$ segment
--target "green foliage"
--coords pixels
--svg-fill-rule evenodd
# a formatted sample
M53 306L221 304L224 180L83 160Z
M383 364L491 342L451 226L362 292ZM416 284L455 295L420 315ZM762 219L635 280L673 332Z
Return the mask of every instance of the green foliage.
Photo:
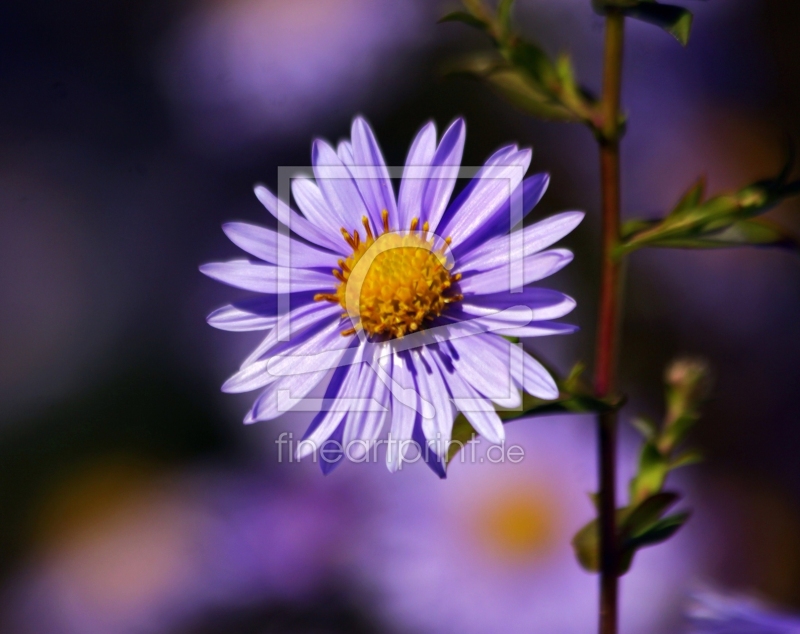
M623 225L621 243L616 251L617 258L643 247L690 248L717 248L748 245L755 246L780 246L798 249L800 242L784 229L772 222L759 216L787 198L800 193L800 181L788 182L791 160L777 177L756 182L737 191L705 199L705 182L702 178L692 185L669 214L661 220L632 220Z
M666 412L661 426L646 418L638 418L631 422L641 434L644 440L639 456L637 472L629 484L629 505L617 510L617 534L619 575L625 574L629 569L637 550L665 541L674 535L689 518L689 512L681 512L671 515L665 515L679 499L679 494L663 490L669 473L675 469L695 463L702 458L696 450L679 450L688 433L699 417L699 408L706 397L708 389L708 370L703 362L691 359L683 359L672 362L665 374L665 390ZM599 571L599 523L595 518L578 531L572 542L578 561L587 570L595 572Z
M499 418L507 422L526 416L549 415L564 413L601 413L618 409L621 405L621 400L596 399L581 378L585 368L581 363L575 365L566 378L556 380L560 394L556 400L542 400L523 392L522 397L522 408L513 410L498 409ZM454 422L447 462L449 463L466 443L476 437L477 433L463 415L459 414ZM551 369L551 374L556 375Z
M630 569L635 554L639 549L665 541L675 534L691 515L687 512L681 512L671 515L664 515L677 502L680 496L673 492L659 492L635 504L617 511L618 545L618 574L623 575ZM580 565L588 571L597 573L600 569L599 550L600 539L599 522L596 518L580 529L573 539L572 544Z
M652 0L593 0L593 6L598 13L606 13L609 9L621 11L625 16L654 24L673 36L684 46L688 44L693 17L690 11L678 6L662 4Z
M585 123L597 132L601 127L601 117L596 99L577 82L571 60L565 55L552 59L536 44L522 38L512 30L511 13L514 0L502 0L494 11L481 0L463 0L466 11L452 12L439 21L458 21L483 31L491 38L496 51L467 57L453 63L445 70L452 74L466 74L482 79L514 106L531 115L542 119L569 122Z

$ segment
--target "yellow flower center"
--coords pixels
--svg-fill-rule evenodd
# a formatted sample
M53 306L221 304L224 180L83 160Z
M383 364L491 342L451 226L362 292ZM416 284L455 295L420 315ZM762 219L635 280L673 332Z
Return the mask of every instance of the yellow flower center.
M386 338L398 338L421 329L426 321L432 321L442 313L450 303L461 300L461 295L448 293L461 274L451 275L452 262L448 261L446 254L449 238L440 249L434 249L435 236L428 236L427 222L419 229L419 221L414 218L408 232L389 232L388 214L385 210L382 215L384 232L376 238L366 217L362 220L367 236L362 242L357 229L352 235L343 228L341 232L354 252L349 257L338 261L340 267L332 272L339 281L335 293L316 295L315 299L339 303L345 310L344 316L350 317L356 327L341 332L348 336L360 328L371 336Z
M476 528L482 542L490 552L500 559L510 562L528 561L546 554L551 548L558 533L557 527L559 505L545 492L522 487L511 487L510 489L495 496L482 505Z

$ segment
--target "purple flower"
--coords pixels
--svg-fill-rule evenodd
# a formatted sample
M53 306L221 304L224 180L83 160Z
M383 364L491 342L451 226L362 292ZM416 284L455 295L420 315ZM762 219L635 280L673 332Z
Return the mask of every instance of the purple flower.
M694 594L692 604L687 614L693 626L690 630L693 634L800 634L800 616L781 614L758 601L747 597L730 596L711 591L702 591Z
M521 406L520 390L545 400L558 397L555 380L537 360L504 337L531 337L574 332L575 327L553 321L573 310L576 301L558 291L528 286L560 270L572 260L571 251L547 248L573 230L584 216L581 212L562 213L506 235L532 209L545 192L549 179L545 173L525 178L532 151L508 145L493 154L460 194L450 201L459 173L465 138L465 123L458 118L437 143L434 123L423 126L411 146L396 199L387 167L371 129L361 117L353 121L351 141L342 141L336 150L321 139L313 142L312 159L315 179L294 178L291 190L303 215L291 210L262 185L255 188L258 199L294 236L243 223L224 224L224 231L235 244L263 262L240 260L202 265L201 271L214 279L264 295L224 307L209 315L210 325L232 331L268 331L263 341L222 388L229 393L263 389L245 418L245 423L274 419L298 404L329 376L320 410L297 451L300 458L319 449L324 471L338 463L342 448L362 443L362 454L379 436L386 420L391 421L386 460L391 471L399 468L412 442L425 447L429 464L443 477L443 462L456 412L460 410L483 437L494 443L503 442L504 429L493 405L513 408ZM284 300L292 307L279 316Z
M519 420L508 425L505 447L469 444L452 460L448 483L431 482L419 465L402 465L406 476L401 480L382 473L367 479L367 485L380 492L372 503L375 511L364 519L354 570L372 592L375 613L395 631L433 634L445 631L462 634L503 633L583 634L596 631L598 579L578 566L568 538L596 514L587 493L596 487L596 440L592 417L583 414ZM709 568L707 550L719 534L708 523L693 523L667 544L638 553L632 570L621 579L621 618L627 634L676 634L680 629L687 585ZM638 446L623 436L620 443L620 465L634 465ZM622 473L621 485L630 473Z

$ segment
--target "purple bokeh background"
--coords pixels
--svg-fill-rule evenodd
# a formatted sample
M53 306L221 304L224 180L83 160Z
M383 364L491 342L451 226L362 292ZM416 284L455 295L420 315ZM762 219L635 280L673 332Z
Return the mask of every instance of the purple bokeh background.
M307 165L312 137L341 138L357 112L371 120L389 163L401 164L414 132L431 117L442 127L456 116L465 115L468 129L464 165L479 165L496 148L511 141L535 147L531 172L550 171L551 186L532 219L567 209L586 209L588 218L564 243L576 252L575 262L550 283L578 299L576 336L533 342L532 349L564 371L577 359L591 361L598 268L598 182L595 141L584 128L530 121L473 80L441 78L437 69L452 56L486 43L463 25L434 23L451 6L444 2L371 0L124 0L107 4L94 0L16 0L0 5L0 517L0 632L406 632L429 626L414 613L432 597L419 589L486 573L488 564L425 551L446 538L449 524L482 478L482 465L457 465L444 483L420 468L389 477L382 465L348 465L324 479L315 464L278 464L274 439L284 430L302 434L303 414L245 428L240 422L251 395L221 395L219 387L254 343L248 336L214 331L205 324L205 314L240 295L199 275L197 264L236 255L219 229L223 221L271 222L250 189L257 180L275 186L278 165ZM800 346L800 258L785 252L746 249L714 252L656 251L634 253L627 269L621 385L630 398L625 414L661 414L663 366L679 352L706 356L715 370L715 390L695 434L707 462L681 474L697 518L673 545L641 554L642 577L667 554L678 571L675 582L660 580L635 631L653 632L653 622L680 625L680 599L696 582L757 593L778 604L800 608L800 435L796 400ZM788 137L800 138L800 9L789 0L687 2L696 15L692 40L685 50L653 26L629 24L624 99L631 120L623 147L624 215L650 217L663 213L699 175L706 174L711 194L777 173ZM518 471L508 465L485 479L513 491L526 476L577 520L589 518L593 465L591 419L570 418L514 422L508 431L529 453ZM603 25L585 0L517 0L519 26L552 52L572 50L580 77L597 90ZM506 563L491 564L499 588L517 578L531 593L561 575L591 589L592 583L566 556L522 573ZM792 200L770 213L799 234L798 203ZM497 620L516 605L487 591L481 599ZM450 598L437 605L461 615L457 588L436 588ZM566 616L575 603L568 583L558 598ZM408 534L395 549L385 546L399 526ZM396 566L420 579L399 586ZM576 526L571 524L557 535L561 550ZM563 632L583 631L565 616ZM482 589L464 582L465 597ZM625 447L636 441L626 429Z

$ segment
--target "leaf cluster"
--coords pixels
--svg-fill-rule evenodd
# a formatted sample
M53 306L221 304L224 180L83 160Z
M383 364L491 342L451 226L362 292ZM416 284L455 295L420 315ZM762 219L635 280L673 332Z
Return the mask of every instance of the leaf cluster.
M522 37L511 28L511 14L514 0L501 0L494 8L484 0L462 0L464 9L446 14L439 22L461 22L484 32L494 44L494 51L474 54L451 64L447 69L451 73L467 74L484 80L512 104L526 113L542 119L587 124L599 138L603 138L604 123L599 101L592 92L578 82L569 55L562 54L553 59L537 44ZM685 45L688 41L693 15L685 9L648 0L593 0L594 9L599 13L620 12L629 17L658 25Z
M514 0L501 0L496 9L489 6L482 0L463 0L465 11L455 11L444 16L439 22L458 21L485 32L492 41L495 50L470 56L453 63L447 70L452 73L462 73L477 77L487 82L511 103L528 114L547 120L584 123L597 130L601 127L601 117L597 99L577 82L571 60L568 55L560 55L554 61L536 43L526 40L511 29L511 11Z
M681 449L687 435L699 417L699 408L707 394L709 382L707 368L702 361L681 358L670 365L665 375L665 389L666 410L663 422L659 425L647 418L634 419L633 424L643 437L644 441L639 454L638 468L629 485L629 504L617 511L618 574L622 575L628 571L638 550L667 540L679 530L690 516L689 510L666 515L680 498L679 494L665 490L666 480L672 470L698 462L702 456L694 449ZM600 532L598 519L594 519L578 531L572 542L578 560L585 569L595 572L600 568L599 551Z
M643 247L690 248L718 248L747 245L762 246L782 246L796 249L800 247L800 242L782 227L760 216L787 198L800 193L800 181L789 181L792 162L790 159L777 177L759 181L732 192L705 199L705 179L701 178L687 190L675 206L664 218L657 220L634 220L624 223L621 232L621 241L615 253L617 258Z

